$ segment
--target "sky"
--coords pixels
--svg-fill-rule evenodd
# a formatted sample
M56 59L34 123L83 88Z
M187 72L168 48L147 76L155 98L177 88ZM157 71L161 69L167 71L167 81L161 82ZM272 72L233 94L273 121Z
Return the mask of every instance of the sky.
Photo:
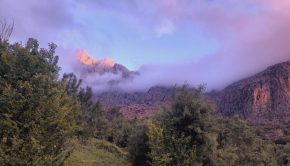
M209 89L219 89L231 83L260 71L270 65L288 60L290 60L290 51L289 47L290 39L290 0L284 0L147 0L41 0L27 0L23 1L11 0L0 0L0 19L8 21L14 21L14 31L10 41L14 42L25 41L30 37L38 39L42 47L46 47L47 43L54 42L59 46L57 52L60 56L60 64L64 72L71 70L71 60L76 52L80 50L86 50L92 58L99 59L110 58L132 70L136 70L141 73L140 77L130 84L123 86L140 88L157 85L166 85L181 84L185 82L195 85L206 83Z

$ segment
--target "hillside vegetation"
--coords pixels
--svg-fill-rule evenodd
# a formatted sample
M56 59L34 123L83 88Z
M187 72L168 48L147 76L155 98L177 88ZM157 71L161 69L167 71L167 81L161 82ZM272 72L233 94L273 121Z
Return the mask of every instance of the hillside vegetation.
M81 143L77 140L73 140L71 143L73 144L74 148L70 155L64 163L64 166L84 166L82 165L91 166L98 166L96 165L105 166L129 166L131 165L128 159L128 153L124 151L115 145L106 141L99 140L95 139L89 139L83 144Z
M173 99L170 105L162 108L148 119L126 119L117 108L104 111L102 104L92 99L93 93L91 88L82 86L81 81L72 73L59 76L58 58L55 54L56 44L49 44L48 49L40 49L37 40L29 39L25 45L19 43L11 44L6 41L0 41L0 165L112 165L161 166L230 165L287 165L289 156L288 137L282 138L273 142L261 139L246 122L237 118L225 118L212 115L214 108L213 104L203 95L204 87L194 89L187 86L177 87L174 91Z

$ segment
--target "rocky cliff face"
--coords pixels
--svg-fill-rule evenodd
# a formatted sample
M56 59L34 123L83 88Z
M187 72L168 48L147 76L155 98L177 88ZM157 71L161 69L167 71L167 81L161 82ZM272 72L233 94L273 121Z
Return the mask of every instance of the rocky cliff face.
M219 92L214 92L210 94L216 103L217 107L217 111L223 115L228 116L232 116L237 115L242 117L248 120L252 123L258 125L263 125L274 124L278 125L290 123L290 61L287 62L281 63L267 68L266 70L256 75L246 79L237 82L227 87L223 90Z

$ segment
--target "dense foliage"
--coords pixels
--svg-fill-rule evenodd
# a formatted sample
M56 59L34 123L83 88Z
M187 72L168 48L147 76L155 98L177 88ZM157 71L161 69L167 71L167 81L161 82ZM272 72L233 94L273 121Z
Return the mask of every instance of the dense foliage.
M18 43L11 45L6 42L0 42L0 141L0 163L7 165L39 165L50 164L56 162L58 158L65 150L63 146L65 141L72 135L75 125L75 117L79 108L77 101L73 100L66 92L63 84L57 81L59 68L57 65L58 57L54 55L56 46L55 44L49 44L49 49L39 49L37 40L29 39L24 47Z
M226 119L214 116L209 113L213 110L212 104L202 95L202 88L195 90L190 90L185 86L177 89L171 107L165 108L157 114L155 118L146 125L144 130L135 138L134 142L131 146L131 152L134 165L164 165L173 166L178 165L182 166L197 165L276 165L276 161L274 157L274 145L268 143L257 137L252 129L244 121L237 119Z
M67 93L78 101L81 107L79 115L76 120L78 125L78 128L76 132L76 136L85 141L90 138L94 138L106 140L112 142L121 147L127 147L129 137L132 133L134 131L134 127L136 123L136 120L130 120L126 118L120 113L118 109L110 109L104 112L104 110L99 102L94 101L93 96L92 89L88 87L85 88L81 87L81 80L78 80L74 74L70 73L71 74L64 74L62 81L65 83Z

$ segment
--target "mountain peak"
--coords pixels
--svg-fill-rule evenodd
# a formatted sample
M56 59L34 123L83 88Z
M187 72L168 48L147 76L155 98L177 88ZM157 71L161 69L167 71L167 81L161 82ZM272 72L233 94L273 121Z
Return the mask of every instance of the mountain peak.
M74 72L78 74L81 79L89 85L90 85L97 91L105 91L111 89L117 89L120 83L131 81L132 81L135 76L138 75L138 72L128 70L125 66L121 65L122 64L115 63L115 61L111 59L104 59L98 60L93 58L89 55L87 51L83 50L79 50L75 55L75 58L76 62L74 65ZM106 87L111 87L109 88Z
M76 56L77 58L82 64L87 65L99 65L103 67L110 68L111 68L115 65L115 61L112 59L107 58L98 60L93 58L89 55L87 51L83 50L81 50L77 52Z

